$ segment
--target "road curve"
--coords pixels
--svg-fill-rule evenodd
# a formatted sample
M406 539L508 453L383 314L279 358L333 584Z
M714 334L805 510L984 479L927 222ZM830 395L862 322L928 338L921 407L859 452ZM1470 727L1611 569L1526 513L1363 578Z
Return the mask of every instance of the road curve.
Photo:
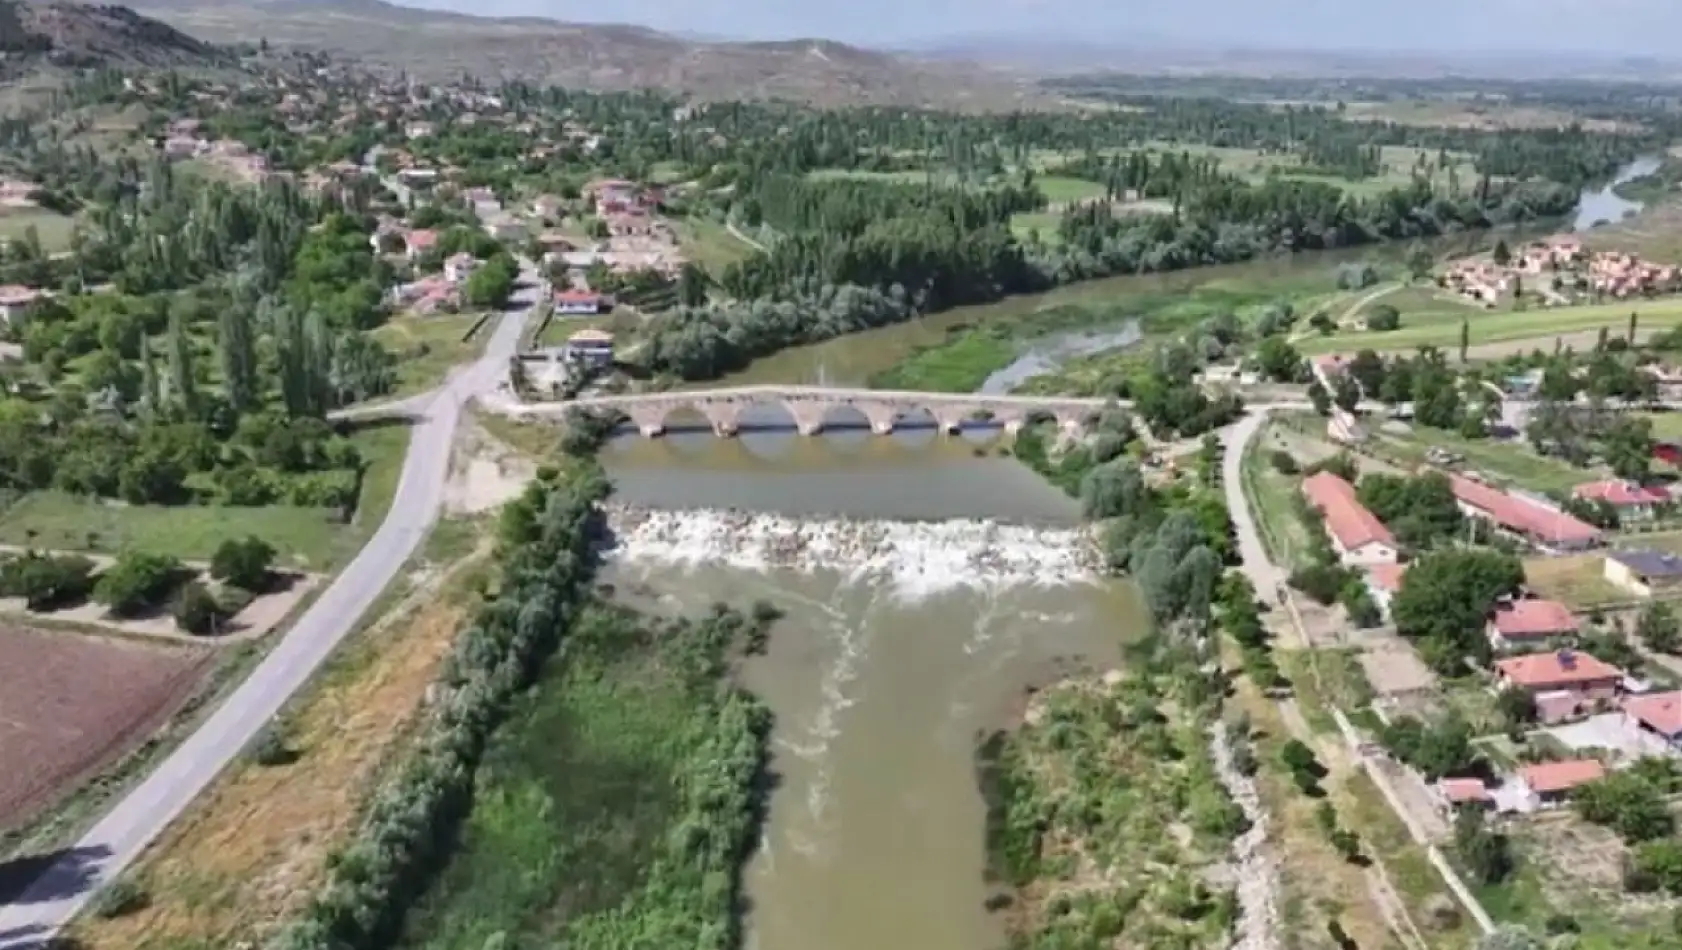
M320 667L416 551L441 510L452 440L465 403L476 395L494 389L516 348L536 292L534 281L521 288L514 301L524 307L501 318L481 360L452 374L443 386L427 396L401 401L416 418L394 500L386 517L371 539L248 677L206 721L76 843L60 855L19 895L0 908L0 950L23 950L43 946L105 885L123 871L228 765Z

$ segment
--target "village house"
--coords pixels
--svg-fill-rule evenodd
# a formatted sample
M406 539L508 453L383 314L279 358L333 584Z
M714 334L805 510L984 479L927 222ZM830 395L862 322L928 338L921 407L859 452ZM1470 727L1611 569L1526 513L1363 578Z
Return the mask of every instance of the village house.
M532 215L547 221L552 221L561 217L566 206L565 201L557 196L550 194L542 194L532 200Z
M1453 811L1466 807L1488 810L1494 807L1494 799L1484 781L1478 778L1443 778L1436 783L1435 789L1439 802L1446 810Z
M0 319L10 325L28 312L45 294L41 291L21 285L0 285Z
M1601 481L1579 484L1573 488L1573 497L1588 501L1606 503L1617 511L1620 521L1632 521L1651 520L1659 508L1671 505L1673 500L1669 492L1662 488L1654 486L1644 486L1632 481L1620 479L1609 479Z
M32 181L0 176L0 206L16 208L29 208L38 206L35 197L40 187Z
M1604 777L1605 769L1601 763L1591 758L1528 765L1520 768L1517 773L1519 788L1528 810L1557 805L1566 801L1575 789Z
M1630 727L1657 737L1671 749L1682 751L1682 692L1667 692L1626 697L1623 709L1627 723Z
M1486 634L1493 648L1499 651L1537 649L1561 638L1574 636L1578 631L1578 623L1567 606L1555 601L1540 599L1529 599L1498 603L1492 612L1486 630Z
M1312 506L1322 514L1329 535L1342 563L1348 565L1365 565L1395 563L1399 558L1399 552L1393 535L1375 516L1358 501L1354 487L1338 475L1328 472L1321 472L1303 480L1302 490Z
M405 128L405 137L412 140L433 135L436 129L432 122L418 121L407 124Z
M466 252L458 252L444 261L444 275L446 280L454 284L465 282L478 263L474 256Z
M610 367L613 362L613 335L607 331L586 328L573 333L568 339L562 350L563 358L571 362L580 364L588 368L599 369Z
M1640 549L1616 549L1608 552L1604 561L1603 576L1612 585L1637 597L1651 598L1657 593L1669 594L1682 588L1682 558L1672 553Z
M1449 479L1459 507L1464 515L1491 523L1498 529L1546 551L1579 551L1601 544L1602 534L1600 530L1568 514L1545 506L1538 502L1516 496L1460 475L1450 474Z
M603 312L604 308L610 308L611 304L604 295L586 291L568 289L555 294L554 309L557 314L574 315L594 315Z
M1496 685L1497 689L1519 689L1529 695L1535 704L1538 720L1546 724L1564 721L1594 712L1599 707L1616 702L1623 676L1620 670L1586 653L1570 649L1561 649L1556 651L1511 657L1495 661Z
M411 262L436 247L440 236L437 231L429 229L418 229L405 234L405 254Z

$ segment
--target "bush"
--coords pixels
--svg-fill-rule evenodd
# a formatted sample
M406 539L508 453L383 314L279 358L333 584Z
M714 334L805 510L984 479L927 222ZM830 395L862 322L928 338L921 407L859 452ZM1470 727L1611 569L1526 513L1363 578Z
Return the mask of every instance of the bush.
M93 577L94 563L85 557L61 555L43 555L32 552L19 556L7 558L0 566L0 595L24 598L28 610L47 611L79 603L86 599L94 587Z
M276 556L274 547L256 536L248 536L242 540L227 540L217 549L211 561L210 574L214 578L235 587L256 593L267 590L272 582L271 568Z
M146 890L133 880L128 878L118 878L96 896L92 909L96 916L103 919L113 919L137 912L149 905L150 898Z
M1400 314L1396 307L1385 304L1381 304L1371 307L1366 314L1366 324L1369 330L1383 332L1394 331L1400 327Z
M1301 469L1294 457L1289 453L1283 450L1275 450L1269 457L1270 463L1277 473L1289 476L1298 474Z
M120 616L132 616L166 603L184 580L185 573L179 561L172 557L136 552L122 554L114 564L100 575L93 589L94 598L108 607L113 614Z
M179 630L195 635L205 635L217 632L226 617L222 606L202 583L194 581L184 585L177 595L172 606L172 614Z
M271 723L262 730L252 744L248 754L254 763L263 767L277 767L291 764L299 758L299 752L292 747L283 729Z

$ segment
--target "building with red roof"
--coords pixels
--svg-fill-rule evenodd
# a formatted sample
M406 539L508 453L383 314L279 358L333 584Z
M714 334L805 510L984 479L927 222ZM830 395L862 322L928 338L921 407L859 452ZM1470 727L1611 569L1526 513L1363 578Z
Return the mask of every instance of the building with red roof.
M1487 629L1488 638L1495 649L1533 648L1550 640L1575 635L1578 630L1578 623L1569 608L1558 602L1539 598L1499 603L1491 614Z
M1353 565L1393 564L1398 560L1399 554L1393 534L1357 499L1354 487L1338 475L1328 472L1320 472L1303 480L1302 489L1309 502L1322 514L1327 531L1342 563Z
M1599 761L1591 759L1579 759L1530 765L1518 769L1518 778L1532 808L1564 801L1576 788L1605 777L1605 768Z
M1600 530L1572 516L1532 500L1516 496L1460 475L1450 474L1451 487L1462 511L1466 516L1490 522L1504 532L1522 539L1542 549L1552 551L1581 550L1598 545L1603 540Z
M1646 695L1630 696L1625 699L1623 708L1626 719L1632 727L1656 735L1674 748L1682 748L1682 692L1673 691Z
M1610 479L1601 481L1579 484L1573 488L1573 497L1589 501L1603 502L1614 508L1618 513L1620 520L1646 520L1653 518L1656 508L1674 503L1671 494L1663 488L1652 486L1644 486L1632 481L1620 479Z
M1476 778L1444 778L1436 783L1436 791L1443 804L1452 809L1464 807L1490 808L1494 803L1492 795L1482 779Z
M1497 688L1522 690L1532 698L1540 720L1545 723L1553 723L1592 713L1598 708L1616 702L1623 679L1622 671L1586 653L1572 649L1561 649L1557 651L1509 657L1494 663Z
M411 260L436 247L439 240L439 235L437 231L429 229L418 229L405 234L405 246L407 255Z

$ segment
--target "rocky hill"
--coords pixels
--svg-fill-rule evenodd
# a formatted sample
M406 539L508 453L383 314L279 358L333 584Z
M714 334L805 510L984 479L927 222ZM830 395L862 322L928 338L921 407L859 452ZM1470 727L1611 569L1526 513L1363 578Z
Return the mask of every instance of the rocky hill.
M140 9L188 32L214 42L255 42L261 37L278 46L323 49L372 66L403 70L422 78L449 79L468 73L485 78L519 77L591 89L666 88L706 98L785 98L827 105L856 104L926 105L968 109L997 109L1040 103L1044 94L1018 79L960 63L928 61L879 53L821 39L765 43L711 42L680 38L635 26L572 24L538 18L488 18L410 8L372 0L141 0Z
M0 76L17 76L40 67L76 68L99 65L138 67L185 67L212 66L228 61L220 50L175 28L125 7L64 2L33 3L0 0Z

